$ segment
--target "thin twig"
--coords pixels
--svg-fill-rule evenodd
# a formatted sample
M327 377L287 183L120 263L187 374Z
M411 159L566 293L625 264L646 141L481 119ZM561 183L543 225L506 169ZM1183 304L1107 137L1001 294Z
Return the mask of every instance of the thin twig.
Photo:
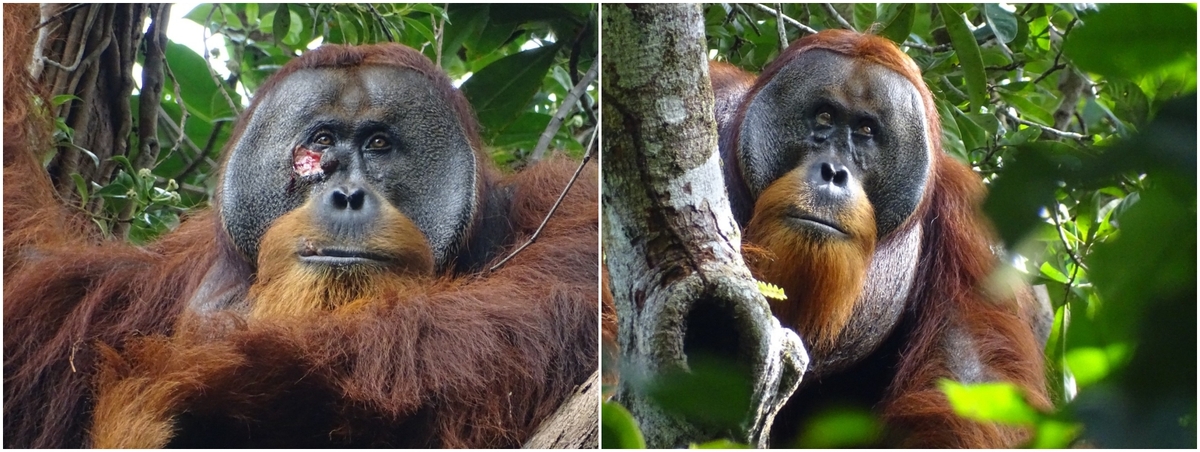
M759 3L753 3L752 5L761 10L769 14L781 17L789 24L806 34L816 34L818 31L790 17L781 14L774 9Z
M1059 70L1064 69L1067 67L1065 64L1056 64L1042 74L1040 76L1033 80L1031 84L1035 85L1050 75Z
M903 45L909 47L925 51L931 53L946 51L952 48L951 44L943 44L934 46L930 46L923 44L918 43L911 41L905 41Z
M179 107L181 112L178 130L185 130L186 124L189 114L184 101L181 95L181 87L169 66L164 62L164 67L167 74L173 83L173 89L175 100ZM174 143L168 155L174 154L178 151L182 144L186 134L180 134ZM165 113L165 111L160 111L160 113ZM168 116L167 121L170 121Z
M596 78L598 71L598 65L594 63L588 71L566 96L540 137L538 142L531 155L531 159L535 161L542 159L552 140L561 126L562 122L574 107L582 95L586 92L587 88Z
M1078 140L1082 140L1091 139L1091 136L1075 133L1063 131L1047 126L1019 118L1005 109L1004 113L1007 117L1027 126L1038 128L1045 132L1060 138L1066 138Z
M448 14L448 3L444 3L443 6L442 12L437 21L437 25L435 31L436 41L436 47L435 51L436 57L436 66L440 68L443 66L441 64L443 48L443 39L445 23L445 19Z
M776 26L779 37L779 47L781 52L785 50L789 45L783 20L782 8L782 4L776 2Z
M36 31L46 26L70 12L81 7L88 5L88 3L79 3L77 4L71 5L58 12L44 21L40 23L33 28L33 31Z
M733 14L729 14L726 19L731 20L735 18L736 13L740 13L746 20L745 23L749 25L757 36L761 36L762 34L758 27L757 28L756 20L749 15L741 5L735 3L733 5L734 9Z
M829 3L822 3L821 6L826 12L829 15L841 26L846 29L857 31L855 27L851 24L837 12L833 5Z
M574 184L585 166L594 154L595 145L598 134L598 130L594 130L586 151L576 171L565 187L556 201L539 226L525 243L523 244L498 263L489 268L489 272L494 271L506 263L515 256L534 242L562 202L568 192Z
M208 37L208 31L211 25L213 12L220 10L222 19L226 25L228 22L221 5L219 4L214 4L207 17L202 37L204 44L204 52L205 66L216 85L218 85L219 91L230 106L235 115L241 113L240 106L236 104L226 90L219 77L209 62L210 54L207 43Z
M954 84L949 81L948 77L943 75L941 78L943 85L953 93L959 97L964 98L969 98L969 96L954 86Z
M1054 204L1054 210L1050 216L1056 227L1056 231L1065 250L1073 262L1079 267L1088 270L1087 266L1083 264L1080 258L1076 255L1068 241L1063 230L1062 224L1058 221L1058 209L1060 205L1057 201Z
M385 34L388 42L396 42L383 17L372 4L368 3L366 5L370 11L379 23L382 30Z

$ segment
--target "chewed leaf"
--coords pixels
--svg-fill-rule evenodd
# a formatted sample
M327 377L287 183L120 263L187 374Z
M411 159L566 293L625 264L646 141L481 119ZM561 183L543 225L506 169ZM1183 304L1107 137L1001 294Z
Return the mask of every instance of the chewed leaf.
M764 297L779 300L786 300L787 297L782 288L767 282L756 280L757 285L760 292Z

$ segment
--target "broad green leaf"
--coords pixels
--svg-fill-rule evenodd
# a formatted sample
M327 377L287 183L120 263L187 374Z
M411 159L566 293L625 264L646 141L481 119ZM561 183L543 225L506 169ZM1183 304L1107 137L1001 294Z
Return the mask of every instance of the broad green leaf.
M1057 282L1065 284L1068 282L1068 277L1059 270L1053 266L1052 266L1050 262L1044 262L1040 268L1041 274Z
M202 26L207 26L206 20L210 19L210 14L215 15L214 10L216 5L209 3L205 3L197 6L183 17L194 22Z
M511 38L519 25L517 22L502 22L498 21L493 18L484 27L480 34L478 39L473 42L473 46L467 48L473 53L484 55L494 52Z
M1194 59L1196 54L1197 14L1194 8L1181 4L1140 3L1136 4L1105 4L1098 13L1085 16L1082 20L1082 25L1068 35L1063 45L1063 53L1082 69L1108 76L1116 76L1130 79L1168 65L1189 55Z
M89 199L89 192L87 183L79 173L71 173L70 175L76 186L77 192L81 199L80 205L87 206Z
M966 149L963 143L960 130L955 119L955 114L951 112L957 110L954 106L945 101L937 98L935 101L941 121L942 130L943 150L948 153L957 157L963 161L967 161Z
M950 36L952 45L956 52L966 80L967 90L970 100L970 112L978 112L987 102L986 87L986 77L979 47L970 29L962 16L954 11L952 5L938 4L938 8L945 22L947 31Z
M876 442L882 430L878 420L865 410L839 409L832 409L819 414L803 426L796 447L824 449L868 446Z
M699 444L693 444L689 445L689 449L749 449L752 448L748 445L740 443L727 439L719 439Z
M292 16L288 4L279 4L276 9L272 23L272 33L276 42L283 42L286 37L290 34Z
M853 6L853 23L857 31L866 31L875 22L876 18L877 6L873 3L855 3Z
M1036 104L1030 101L1025 93L1013 93L1006 90L997 90L1002 100L1019 111L1020 116L1024 119L1039 123L1045 125L1051 125L1054 123L1052 114Z
M406 28L416 31L425 42L436 43L436 36L421 20L406 16L402 18Z
M602 405L601 424L601 448L644 449L646 445L636 421L626 409L615 402L606 402Z
M1018 33L1018 22L1016 17L1013 13L1006 10L997 3L988 3L983 5L983 10L986 21L997 38L1006 44L1012 42L1016 37Z
M955 109L953 112L955 121L957 122L960 135L963 141L965 151L969 155L970 152L984 148L987 144L987 132L969 116Z
M1083 428L1081 424L1056 420L1052 419L1047 419L1037 424L1034 442L1030 446L1036 449L1065 449L1071 447L1072 443L1079 435Z
M939 382L939 386L946 395L950 404L959 415L971 419L1017 425L1033 424L1038 418L1038 414L1025 400L1020 389L1011 383L986 383L964 384L944 379Z
M492 131L487 136L488 142L492 147L511 148L523 147L531 150L537 143L552 118L549 114L526 111L520 115L517 119L498 130Z
M176 78L180 86L180 93L189 112L210 123L217 118L234 116L233 111L224 97L219 91L217 83L211 75L204 58L185 46L172 42L168 42L164 52L167 64ZM227 94L237 103L240 96L230 89Z
M556 44L528 50L507 56L496 61L476 73L461 86L462 91L474 107L481 124L488 130L499 129L516 119L538 90L558 51L560 45Z
M916 6L910 3L905 3L897 5L895 15L887 23L879 34L884 37L889 39L898 44L905 42L911 32L914 25Z

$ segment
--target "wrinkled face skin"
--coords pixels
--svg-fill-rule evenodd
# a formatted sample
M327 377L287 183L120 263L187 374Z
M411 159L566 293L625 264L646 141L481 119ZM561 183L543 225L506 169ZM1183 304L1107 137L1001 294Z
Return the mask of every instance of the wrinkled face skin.
M818 201L827 213L806 226L814 235L838 238L836 222L831 221L841 209L849 208L852 191L845 186L860 184L874 210L878 238L886 237L912 215L918 205L930 173L931 151L926 132L924 110L919 92L905 77L878 64L857 60L824 49L814 49L801 54L759 91L748 106L739 136L739 163L752 197L756 200L768 186L781 177L802 166L812 188L821 187ZM797 217L804 217L806 212L797 212Z
M439 94L432 80L414 71L387 66L361 66L352 68L305 69L292 74L263 98L233 148L222 179L220 210L224 225L235 245L252 262L256 261L263 234L276 219L300 206L310 197L329 197L337 187L360 187L376 194L415 224L430 245L437 268L444 268L462 242L474 214L477 195L476 157L450 103ZM337 226L328 232L337 237Z

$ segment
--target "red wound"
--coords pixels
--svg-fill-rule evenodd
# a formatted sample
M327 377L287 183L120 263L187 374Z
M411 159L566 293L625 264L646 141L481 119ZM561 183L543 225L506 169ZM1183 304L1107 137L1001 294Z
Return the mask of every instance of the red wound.
M318 175L324 172L321 166L321 153L301 146L297 146L294 151L293 155L294 159L294 163L293 167L296 174L303 177L313 175Z

